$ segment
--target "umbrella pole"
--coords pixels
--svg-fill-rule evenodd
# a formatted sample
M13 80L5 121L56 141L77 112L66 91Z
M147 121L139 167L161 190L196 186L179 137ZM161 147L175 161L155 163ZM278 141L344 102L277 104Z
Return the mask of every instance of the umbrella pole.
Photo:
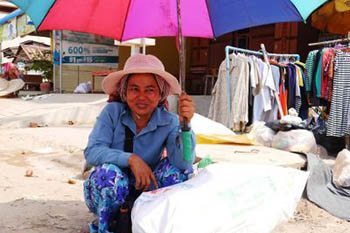
M179 80L182 90L185 91L186 89L185 81L186 69L186 57L185 42L185 38L183 37L182 30L181 12L180 1L182 0L177 0L177 7L178 27L178 33L177 40L179 48Z
M185 76L186 72L185 67L186 69L185 54L186 56L185 49L185 40L182 33L181 13L180 0L177 0L177 5L178 27L178 36L177 36L179 48L179 70L180 84L183 91L185 91ZM184 118L181 135L183 144L183 159L186 161L191 161L192 147L192 134L190 130L190 128L188 124L188 119Z

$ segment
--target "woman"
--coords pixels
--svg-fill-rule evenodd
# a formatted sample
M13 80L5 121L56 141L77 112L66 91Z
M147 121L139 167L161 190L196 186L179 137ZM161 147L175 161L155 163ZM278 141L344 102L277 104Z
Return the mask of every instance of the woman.
M89 209L98 216L98 224L89 224L90 232L108 232L110 224L129 195L133 190L146 191L175 184L187 180L188 176L192 171L192 165L194 158L195 137L192 132L192 150L191 161L183 160L181 133L181 123L186 119L190 121L194 113L194 105L190 97L182 93L179 98L179 117L167 111L164 105L169 94L181 94L181 89L176 78L164 70L163 64L155 56L138 54L131 57L127 60L123 70L110 74L103 80L102 85L105 92L110 95L110 100L99 116L92 132L89 137L88 145L84 152L87 162L96 167L84 184L84 194L86 203ZM168 156L164 158L164 150Z
M0 78L0 97L7 97L5 98L17 97L18 91L24 87L25 83L22 79L19 71L16 66L12 63L7 63L3 65L3 73Z

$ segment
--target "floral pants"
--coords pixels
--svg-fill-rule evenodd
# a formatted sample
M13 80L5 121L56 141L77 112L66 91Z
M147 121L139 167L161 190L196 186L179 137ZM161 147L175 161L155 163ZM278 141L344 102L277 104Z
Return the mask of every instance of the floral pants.
M131 173L126 170L123 170L112 164L103 164L102 166L96 167L89 177L84 183L84 196L86 204L91 212L92 212L98 216L98 224L94 223L89 224L90 233L108 233L109 224L113 217L119 210L120 206L124 203L131 187L135 183L135 179ZM170 164L167 158L165 158L157 165L153 172L157 180L159 188L164 187L183 182L188 179L189 173L180 171L179 169L171 165ZM154 189L153 186L150 190Z

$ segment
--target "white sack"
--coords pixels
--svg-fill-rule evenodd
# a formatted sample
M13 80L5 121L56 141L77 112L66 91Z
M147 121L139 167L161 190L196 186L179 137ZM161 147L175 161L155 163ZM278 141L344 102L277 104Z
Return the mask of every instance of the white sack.
M248 135L249 138L253 140L255 145L261 145L269 147L271 147L272 141L273 138L276 133L270 128L266 126L265 127L265 122L259 121L257 121L253 123L252 128Z
M308 153L313 152L317 149L317 146L316 141L312 132L307 130L301 129L295 129L297 130L283 131L279 131L273 138L272 143L272 147L278 149L294 152Z
M191 127L193 131L197 134L210 135L236 135L234 132L222 124L214 121L210 119L199 114L195 113L192 119L191 120Z
M332 170L333 170L333 181L337 187L350 187L350 151L346 149L343 149L343 150L339 152L335 161L335 163Z
M254 233L267 233L274 229L276 225L292 216L302 193L309 173L294 169L262 165L215 163L200 171L198 175L183 183L149 192L144 192L136 201L132 211L133 233L182 233L186 232L197 233L245 232Z

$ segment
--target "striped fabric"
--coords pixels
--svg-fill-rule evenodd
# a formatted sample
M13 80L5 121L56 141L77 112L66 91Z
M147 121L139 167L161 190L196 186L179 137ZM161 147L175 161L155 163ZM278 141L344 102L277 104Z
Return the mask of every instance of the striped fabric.
M350 100L350 52L337 51L336 54L334 66L334 71L333 92L330 113L329 118L327 124L327 136L332 136L341 137L349 133L348 120L348 115Z
M311 88L312 78L314 74L314 69L316 61L316 55L318 51L319 50L314 50L309 53L305 64L306 68L306 84L305 82L306 91L309 92L311 91Z

